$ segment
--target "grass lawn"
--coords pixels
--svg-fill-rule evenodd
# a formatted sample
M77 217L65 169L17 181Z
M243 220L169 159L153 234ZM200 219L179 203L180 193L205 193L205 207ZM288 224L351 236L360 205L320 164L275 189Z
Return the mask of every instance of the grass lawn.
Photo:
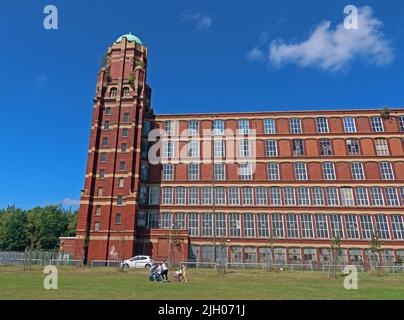
M285 271L278 273L261 270L248 270L232 271L225 275L220 275L214 270L196 270L188 269L189 283L172 282L166 283L148 281L146 270L134 270L122 272L114 268L59 268L59 277L58 290L45 290L42 285L45 276L39 268L25 272L22 267L0 266L0 299L176 299L180 300L199 299L345 299L404 299L404 274L386 274L382 276L371 275L366 273L359 273L359 290L346 290L343 286L343 277L336 279L327 279L327 274L319 272Z

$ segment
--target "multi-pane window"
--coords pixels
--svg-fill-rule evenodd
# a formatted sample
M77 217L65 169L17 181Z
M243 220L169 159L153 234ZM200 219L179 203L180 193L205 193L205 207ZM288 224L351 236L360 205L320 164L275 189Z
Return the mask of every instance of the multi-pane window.
M174 150L175 142L173 141L164 141L163 144L163 157L166 158L173 158L174 156Z
M172 228L172 216L171 212L165 212L161 213L161 228L164 229L168 229Z
M189 213L188 216L188 232L190 236L199 236L199 214L197 213Z
M317 238L328 239L329 237L328 226L327 219L327 215L317 214L315 215L316 227L316 232Z
M199 164L190 163L192 164L188 164L188 180L191 181L196 181L200 179L200 168Z
M175 213L173 216L173 222L176 227L180 229L185 229L185 214L183 213Z
M122 137L128 137L128 128L123 128L122 133Z
M199 135L199 121L195 120L192 120L188 121L188 135L192 136L195 135Z
M164 122L164 130L166 134L166 135L170 135L170 136L175 134L175 121L169 120L165 121Z
M354 133L356 132L356 128L355 119L354 117L344 117L343 120L344 129L345 133Z
M117 93L117 88L113 87L115 88L111 88L110 91L110 97L116 97Z
M355 215L345 215L345 224L347 236L347 239L358 239L359 237L359 233L357 220L357 216Z
M224 163L220 163L218 164L214 164L214 180L224 180L226 179L225 174L225 165Z
M327 194L327 205L330 206L339 206L339 202L338 189L335 187L328 187L326 188Z
M216 187L214 190L214 200L216 205L226 205L226 195L225 188L223 187Z
M162 172L163 180L166 181L170 181L174 180L174 165L170 164L163 164L162 167Z
M191 205L198 205L199 203L199 188L197 187L190 187L188 190L188 204Z
M278 187L270 187L269 190L270 201L270 205L278 206L282 205L282 201L281 197L280 188Z
M141 165L140 172L140 176L141 180L143 180L145 181L149 179L149 163L145 162L142 162Z
M107 161L107 155L104 151L102 154L101 152L101 163L106 163Z
M400 131L404 132L404 116L399 116L398 119Z
M295 192L295 188L293 187L284 187L283 190L284 205L290 206L291 205L295 206L296 204Z
M363 187L356 187L355 189L356 201L356 205L359 206L369 206L369 200L367 188Z
M150 186L149 189L149 205L159 205L160 203L160 187L156 186Z
M334 180L336 179L334 163L328 162L326 162L322 164L323 178L326 180Z
M333 214L329 216L330 220L331 230L331 234L332 238L344 238L344 234L341 220L341 216L336 214Z
M384 200L383 196L382 189L381 187L372 187L371 186L370 191L372 206L384 206Z
M295 214L287 214L286 217L286 222L287 238L299 238L299 229L297 219L297 215Z
M163 187L162 190L162 204L172 204L173 200L173 188L171 187Z
M310 189L306 187L299 187L297 188L298 200L298 205L301 206L309 206L310 204Z
M252 180L253 176L253 171L252 164L250 163L242 163L239 165L239 169L240 179L243 180Z
M105 169L100 169L99 173L99 177L100 179L104 179L105 175Z
M275 134L276 132L276 130L275 119L264 119L264 133L267 134Z
M140 186L139 191L139 204L141 204L143 205L147 203L148 199L148 188L144 186Z
M121 152L126 152L127 150L127 144L126 143L122 143L121 148Z
M202 213L201 216L201 236L212 236L213 234L213 214L211 213Z
M243 216L243 220L244 226L243 224L244 232L244 237L255 237L255 223L254 214L250 213L244 213Z
M400 204L398 195L397 190L395 187L387 187L385 188L386 204L389 206L399 206Z
M124 113L123 118L123 122L127 123L128 122L130 121L130 114L128 113Z
M237 187L231 187L228 189L229 197L229 205L240 205L240 189Z
M199 141L195 140L192 140L188 142L187 147L187 156L190 158L199 158L200 156L200 145Z
M103 147L107 147L108 145L108 138L107 137L103 137L102 141L102 145Z
M250 157L251 155L251 144L249 140L245 139L239 141L239 156L242 157Z
M361 215L360 218L360 222L362 233L362 238L365 239L371 239L372 236L374 232L372 220L372 216L368 215Z
M256 206L257 205L267 205L267 189L264 187L257 187L255 191Z
M241 235L241 225L240 214L238 213L230 213L229 217L230 229L230 237L240 237Z
M155 229L160 228L161 224L160 223L160 214L157 212L149 212L148 215L148 220L147 218L148 224L148 228L153 229Z
M105 121L104 124L104 130L109 130L110 126L110 122L109 121Z
M359 140L354 138L352 138L346 140L348 154L352 156L360 155L360 147Z
M178 205L182 205L186 204L186 188L184 187L176 187L175 190L175 203Z
M268 214L264 214L261 213L257 214L257 227L258 237L263 238L268 238L269 236L269 231Z
M388 144L387 139L383 138L377 138L379 139L375 139L375 144L376 154L379 156L387 156L390 154Z
M213 120L213 124L212 122L213 128L213 134L216 135L223 135L224 133L224 120Z
M354 200L353 189L349 187L343 187L340 189L341 199L341 205L344 206L353 206L355 205Z
M393 165L389 162L381 162L380 165L380 170L381 178L384 180L394 180L394 176L392 166Z
M404 187L401 187L400 190L401 199L403 206L404 204Z
M212 202L212 197L213 189L210 187L203 187L201 191L201 201L202 205L211 205L213 201Z
M279 164L277 163L268 163L267 166L267 172L268 180L275 181L280 179Z
M299 162L294 164L294 169L295 179L298 180L307 180L307 170L306 163Z
M146 227L147 225L147 216L148 216L146 212L140 211L139 211L137 215L137 226L142 227Z
M216 236L219 237L226 237L227 235L227 223L226 214L224 213L219 213L215 214L215 220Z
M130 96L130 91L129 87L124 87L122 91L122 95L123 97L127 97Z
M381 117L379 116L372 116L371 119L371 126L373 131L376 132L383 132L384 130L383 121Z
M122 188L120 189L124 188L124 178L119 178L118 181L118 188Z
M359 162L354 162L352 163L351 164L351 172L353 180L364 180L365 178L363 166L363 164Z
M283 218L282 214L272 214L272 231L274 236L278 238L284 238L284 227Z
M292 139L292 146L293 156L304 156L304 146L303 139Z
M319 187L313 187L312 190L312 202L314 206L324 206L324 192L323 188Z
M397 215L392 215L391 217L390 215L391 221L392 229L395 241L396 240L404 240L404 221L403 216Z
M302 132L302 128L301 119L299 118L291 118L290 121L290 133L293 134L301 134Z
M254 204L253 189L252 187L243 187L242 190L242 204L245 205L252 205Z
M106 107L105 112L106 115L111 115L112 114L112 110L111 107Z
M266 140L265 143L266 156L269 157L276 157L277 155L277 144L276 140Z
M376 229L379 239L386 240L390 239L390 235L389 228L386 215L376 215L375 217L376 225Z
M321 139L319 143L320 149L320 155L323 156L331 156L332 154L332 148L331 141L328 139Z
M238 133L241 134L248 134L249 132L249 120L247 119L242 119L238 120Z
M313 226L312 215L308 214L301 214L300 217L301 226L302 238L311 239L313 238Z
M328 122L327 118L321 117L316 119L317 132L320 133L329 133L329 129Z
M125 171L126 163L123 161L121 161L119 165L120 172L121 171Z
M225 157L225 144L223 140L214 140L214 157L217 158L221 158Z

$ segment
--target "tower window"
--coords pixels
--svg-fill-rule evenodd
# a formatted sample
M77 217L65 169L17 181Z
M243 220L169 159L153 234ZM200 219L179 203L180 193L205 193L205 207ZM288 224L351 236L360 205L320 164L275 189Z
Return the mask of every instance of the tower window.
M107 115L111 115L111 107L106 107L106 111L105 114Z
M124 128L122 132L122 137L128 137L128 128Z
M129 113L124 113L123 122L129 122Z
M106 163L107 161L107 156L105 152L103 153L101 153L101 163Z
M129 87L124 87L122 92L122 96L125 97L129 97L130 95L130 91Z
M121 223L121 214L119 213L117 213L115 217L115 224L120 225Z
M117 93L117 88L114 87L110 89L110 97L116 97Z
M94 230L95 232L99 232L100 230L100 223L99 222L95 222L94 226Z
M110 122L109 121L105 121L104 125L104 129L107 130L109 130L110 126Z

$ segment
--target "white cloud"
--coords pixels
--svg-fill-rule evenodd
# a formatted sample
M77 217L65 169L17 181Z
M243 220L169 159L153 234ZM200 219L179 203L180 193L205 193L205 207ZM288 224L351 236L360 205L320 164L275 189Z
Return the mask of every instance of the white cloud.
M183 21L192 21L196 22L196 25L199 30L207 30L211 27L213 23L213 19L211 16L203 14L199 12L198 13L194 13L191 11L187 11L189 12L183 13L182 18Z
M368 5L358 9L358 29L346 30L342 22L332 29L330 21L325 21L318 25L305 41L298 43L286 42L279 39L272 41L269 46L268 61L273 67L279 68L289 63L293 63L301 67L309 67L318 68L325 71L340 71L348 68L354 60L361 59L379 66L390 64L394 60L393 50L390 42L381 30L383 22L373 16L373 11ZM251 54L252 58L259 54Z
M260 47L254 47L254 48L247 52L246 56L248 60L253 61L257 61L264 60L265 58L265 54Z
M76 199L66 198L62 200L62 205L68 207L79 207L80 203L80 201Z

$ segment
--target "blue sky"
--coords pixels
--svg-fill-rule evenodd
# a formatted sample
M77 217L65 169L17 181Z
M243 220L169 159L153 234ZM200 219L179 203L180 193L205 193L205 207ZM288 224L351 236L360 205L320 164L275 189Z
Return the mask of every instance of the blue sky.
M83 186L96 75L101 57L111 43L122 34L129 32L136 34L150 48L148 81L153 90L152 104L156 113L251 111L351 108L380 108L385 105L403 107L404 44L403 1L334 1L313 0L189 1L104 1L16 1L4 2L0 11L1 67L0 87L3 93L0 105L3 121L0 131L3 143L0 161L0 207L14 204L23 208L56 203L74 204ZM359 39L339 31L337 26L344 21L343 9L349 3L361 8L368 5L373 11L362 13L367 27ZM58 7L59 30L45 30L43 26L43 9L49 3ZM328 28L320 23L330 21ZM342 43L332 41L342 38Z

